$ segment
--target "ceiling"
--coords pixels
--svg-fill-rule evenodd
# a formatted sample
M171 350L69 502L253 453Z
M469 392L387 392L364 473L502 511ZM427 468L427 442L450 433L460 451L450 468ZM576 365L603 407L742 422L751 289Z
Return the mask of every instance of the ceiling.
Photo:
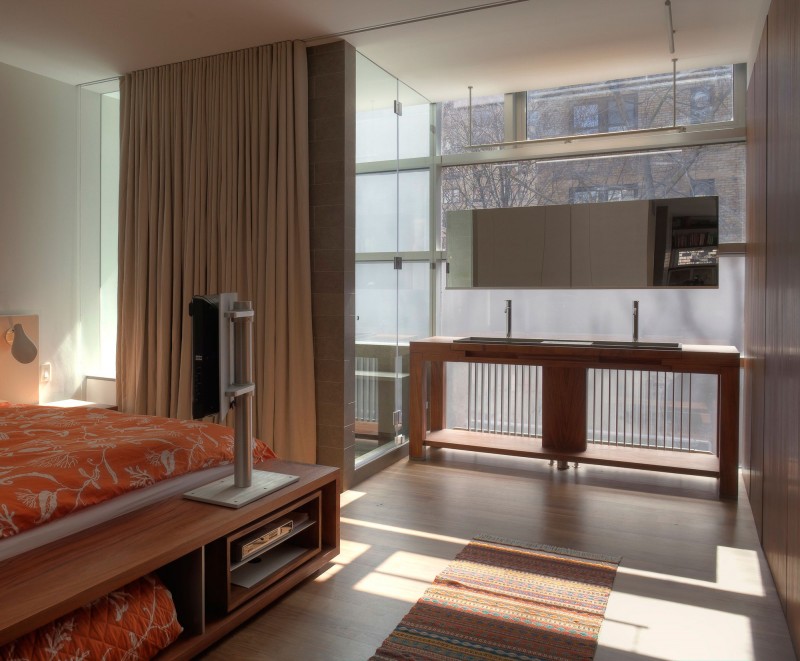
M432 101L465 97L470 84L476 96L672 71L671 57L678 57L678 70L721 64L751 61L770 0L672 0L675 54L668 50L668 15L664 0L526 0L516 3L356 33L345 37L362 53ZM289 39L306 39L484 5L497 0L317 0L87 0L0 0L0 62L73 84L96 81L139 69Z

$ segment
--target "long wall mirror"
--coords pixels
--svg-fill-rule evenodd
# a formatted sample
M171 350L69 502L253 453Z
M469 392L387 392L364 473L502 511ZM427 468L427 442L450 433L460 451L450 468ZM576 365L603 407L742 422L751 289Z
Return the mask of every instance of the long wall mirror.
M718 287L718 196L698 197L455 211L447 212L447 288L582 288Z

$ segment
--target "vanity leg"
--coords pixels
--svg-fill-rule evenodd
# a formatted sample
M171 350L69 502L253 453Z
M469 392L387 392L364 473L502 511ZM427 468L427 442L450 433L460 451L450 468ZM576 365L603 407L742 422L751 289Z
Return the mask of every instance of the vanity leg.
M738 496L738 466L739 458L738 454L739 424L739 367L726 369L720 373L719 382L718 409L718 450L720 466L719 489L719 498L724 499L736 500Z
M427 394L426 361L417 353L412 351L410 355L409 416L409 456L413 459L424 459L425 457L423 445L427 429L425 406Z
M586 411L587 401L586 368L542 366L542 448L567 452L584 452L587 448L587 424Z
M446 411L446 379L445 364L440 361L430 361L430 374L431 386L429 415L431 431L437 431L445 428Z

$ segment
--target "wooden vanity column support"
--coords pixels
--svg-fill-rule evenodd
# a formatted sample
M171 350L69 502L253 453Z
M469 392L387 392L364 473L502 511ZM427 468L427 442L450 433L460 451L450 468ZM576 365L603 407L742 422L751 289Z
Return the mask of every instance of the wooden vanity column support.
M739 400L739 353L735 347L688 345L673 349L637 348L618 346L488 342L458 342L457 338L433 337L410 343L410 457L416 459L425 459L425 447L447 448L684 474L719 478L719 498L736 499L738 494ZM587 370L592 368L631 370L714 375L718 377L717 440L718 454L673 451L643 447L618 447L587 442ZM542 438L495 434L445 428L445 364L449 362L461 362L542 366Z
M420 353L410 352L410 399L409 426L410 443L409 454L412 459L423 459L425 455L423 442L429 426L432 432L445 429L446 413L446 386L444 357L428 356L424 359ZM430 394L428 390L428 378L431 383ZM426 416L426 402L429 408Z
M738 366L724 369L719 376L718 405L718 447L720 466L720 479L719 490L721 498L732 499L737 499L738 494L739 434L739 404L740 370Z
M583 452L587 447L587 421L586 406L579 406L575 403L587 401L587 376L585 367L566 367L542 366L542 446L547 449L568 452Z

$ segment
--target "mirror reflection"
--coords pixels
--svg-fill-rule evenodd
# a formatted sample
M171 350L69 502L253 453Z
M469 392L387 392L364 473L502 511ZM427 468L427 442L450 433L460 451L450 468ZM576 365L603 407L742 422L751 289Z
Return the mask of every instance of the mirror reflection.
M717 196L700 197L458 211L447 212L447 288L638 288L661 287L718 287L718 200Z

